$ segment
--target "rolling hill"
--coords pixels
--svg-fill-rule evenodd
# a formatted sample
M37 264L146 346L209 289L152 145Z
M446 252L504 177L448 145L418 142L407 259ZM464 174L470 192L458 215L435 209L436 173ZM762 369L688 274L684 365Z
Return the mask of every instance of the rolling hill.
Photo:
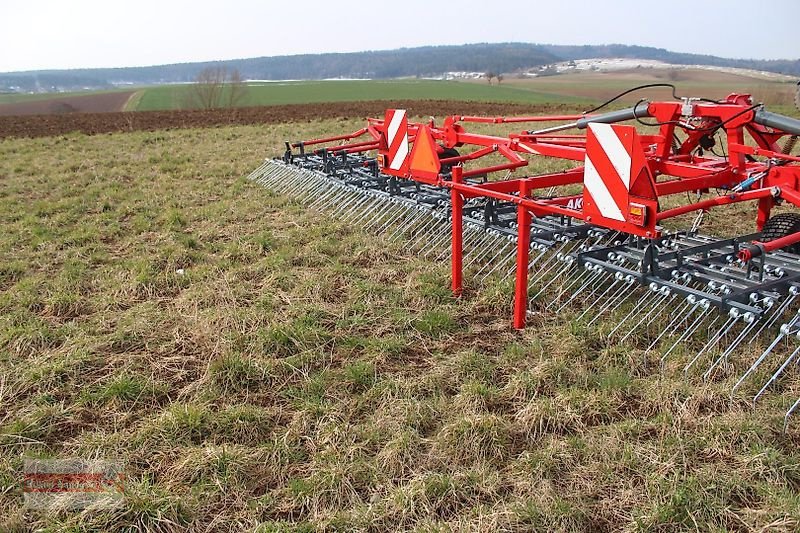
M435 76L454 71L482 72L489 71L509 73L563 61L616 57L655 60L681 65L706 65L759 70L800 76L800 59L770 60L721 58L716 56L678 53L658 48L612 44L600 46L563 46L520 43L483 43L454 46L432 46L392 50L265 57L221 61L126 68L59 70L0 73L0 91L33 92L108 88L113 86L166 84L192 81L201 69L211 66L221 66L238 70L246 79L267 80L299 80L341 78L360 78L381 79Z

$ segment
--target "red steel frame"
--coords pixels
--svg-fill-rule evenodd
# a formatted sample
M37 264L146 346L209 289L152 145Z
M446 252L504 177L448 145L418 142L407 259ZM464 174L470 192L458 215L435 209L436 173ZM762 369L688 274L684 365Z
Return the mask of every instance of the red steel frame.
M529 246L531 218L558 214L642 237L654 238L660 236L658 222L687 213L745 201L758 201L757 228L761 229L776 202L783 200L800 207L800 165L800 158L782 153L779 141L790 133L754 123L755 110L748 95L733 94L722 103L693 101L691 117L686 117L686 102L655 102L647 104L647 116L658 123L658 134L634 135L643 158L640 165L652 190L640 198L647 214L643 217L626 216L626 221L614 221L590 215L586 208L569 201L577 197L539 198L534 194L542 189L584 183L585 166L581 166L562 172L469 184L468 178L504 171L514 171L529 164L523 154L557 158L581 163L587 157L587 135L526 132L502 136L468 133L462 123L500 124L575 121L588 118L583 115L562 115L519 117L448 116L439 128L433 122L408 124L409 143L413 146L421 135L430 136L440 153L446 148L474 147L473 151L454 157L439 158L433 169L423 170L405 165L400 172L389 171L385 163L387 122L380 119L369 119L366 127L350 134L296 143L294 147L344 143L334 147L322 148L332 152L361 153L378 149L380 166L384 172L431 185L450 188L452 208L452 290L459 296L463 287L463 206L465 200L478 196L517 204L518 234L514 328L524 328L527 309ZM706 192L712 188L728 189L727 194L661 211L658 204L659 198L686 192ZM704 133L724 131L728 150L727 158L696 153ZM761 251L770 251L800 241L799 232L769 243L756 243ZM462 166L491 154L500 154L506 161L468 169ZM674 146L675 131L681 129L688 135L679 146ZM745 145L745 133L749 134L756 146ZM753 156L769 157L771 162L756 161ZM449 173L440 172L443 164L451 168ZM746 250L741 259L750 260Z

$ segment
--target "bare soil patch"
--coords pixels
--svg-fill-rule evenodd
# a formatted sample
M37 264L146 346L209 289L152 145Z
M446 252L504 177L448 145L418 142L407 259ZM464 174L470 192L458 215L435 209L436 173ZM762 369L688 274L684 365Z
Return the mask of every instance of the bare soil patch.
M0 116L41 115L55 114L59 115L75 113L97 113L118 112L122 111L126 103L136 91L122 91L116 92L103 93L74 96L55 97L51 99L38 100L5 104L0 104Z
M566 111L567 105L535 105L429 100L416 101L403 100L397 101L334 102L319 104L285 105L230 109L173 111L68 113L44 115L12 116L0 116L0 138L13 137L44 137L76 132L91 134L131 131L152 131L164 129L209 127L240 124L244 125L298 122L343 118L363 118L369 116L380 116L388 108L406 108L412 115L423 116L429 115L438 116L457 114L498 115L516 115ZM119 105L123 106L130 93L113 93L127 95Z

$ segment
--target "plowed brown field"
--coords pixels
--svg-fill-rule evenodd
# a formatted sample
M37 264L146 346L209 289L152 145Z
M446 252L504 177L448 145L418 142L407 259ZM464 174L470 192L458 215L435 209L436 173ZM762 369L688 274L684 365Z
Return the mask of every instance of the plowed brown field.
M0 104L0 116L35 115L58 114L118 112L122 111L126 103L136 91L118 91L113 92L59 97L4 104Z
M452 114L503 115L540 114L550 112L562 112L569 108L564 105L530 105L499 103L485 103L424 100L420 101L376 101L272 106L231 109L98 113L70 113L53 115L0 116L0 138L11 137L38 137L58 135L73 132L92 134L116 132L181 128L197 128L236 124L262 124L296 122L305 122L322 119L353 118L382 115L386 108L408 108L410 115L423 116L431 115L439 117Z

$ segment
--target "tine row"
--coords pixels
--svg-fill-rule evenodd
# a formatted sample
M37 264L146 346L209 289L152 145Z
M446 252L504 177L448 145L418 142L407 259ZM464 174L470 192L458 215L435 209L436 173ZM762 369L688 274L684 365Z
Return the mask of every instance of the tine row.
M687 378L697 372L704 381L723 379L737 370L730 356L746 345L758 346L766 338L772 339L732 386L732 395L750 386L754 389L753 404L800 363L800 257L782 252L769 253L758 270L737 261L736 243L693 233L672 235L658 241L656 248L657 268L647 266L655 245L633 240L623 241L613 232L574 225L574 221L549 216L532 221L529 267L532 296L528 309L560 312L577 308L576 320L617 342L633 342L647 354L657 354L661 370L678 364ZM410 183L392 184L388 177L374 176L361 161L338 167L313 155L292 164L268 160L247 177L277 194L293 197L315 210L393 242L399 242L422 257L434 260L449 258L452 229L447 192ZM504 280L514 275L516 264L516 213L507 206L487 205L484 199L471 199L465 206L463 245L465 267L480 284L492 278ZM800 408L800 398L785 412L784 427L788 427L791 415Z

